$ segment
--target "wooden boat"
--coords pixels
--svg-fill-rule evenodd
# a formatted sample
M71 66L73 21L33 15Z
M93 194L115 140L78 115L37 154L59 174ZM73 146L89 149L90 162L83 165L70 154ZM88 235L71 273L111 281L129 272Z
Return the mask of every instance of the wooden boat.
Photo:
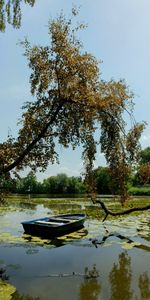
M23 227L26 234L43 237L52 238L59 236L65 235L65 234L73 232L83 227L83 226L86 216L85 214L60 214L62 215L57 215L49 217L42 218L29 221L25 221L21 223Z

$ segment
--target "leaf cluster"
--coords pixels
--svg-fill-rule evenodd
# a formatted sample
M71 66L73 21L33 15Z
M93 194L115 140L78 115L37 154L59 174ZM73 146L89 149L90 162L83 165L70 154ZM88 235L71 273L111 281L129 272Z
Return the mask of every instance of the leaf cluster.
M7 22L15 28L20 28L21 24L22 13L21 12L21 5L24 1L25 4L30 4L28 5L33 6L35 2L35 0L0 0L0 31L5 31Z

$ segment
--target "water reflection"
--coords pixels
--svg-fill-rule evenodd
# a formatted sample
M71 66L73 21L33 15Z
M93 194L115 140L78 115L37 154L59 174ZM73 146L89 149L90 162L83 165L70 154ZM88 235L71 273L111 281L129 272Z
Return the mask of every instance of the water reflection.
M38 246L45 246L60 247L64 245L65 245L65 237L63 241L63 239L55 239L51 240L45 239L39 237L35 237L30 235L23 234L22 238L28 243L28 247L31 248L36 248ZM27 244L23 245L26 247ZM34 253L33 251L32 253Z
M97 246L103 246L106 242L106 245L110 245L107 242L108 239L114 237L114 238L118 238L120 240L125 242L122 242L122 248L125 249L132 249L133 247L144 250L144 251L148 251L149 253L150 249L150 246L146 245L143 244L137 241L132 240L132 239L117 233L113 233L105 235L104 235L101 240L95 239L90 239L93 245L97 248L99 247Z
M131 264L131 259L128 255L127 252L124 252L119 255L119 260L117 264L115 262L112 269L109 275L109 279L111 286L111 295L110 300L128 300L132 299L133 293L133 292L131 289L131 281L132 277Z
M38 297L34 297L36 298L29 296L31 295L22 295L18 293L20 292L16 291L11 297L11 300L40 300L40 298Z
M18 206L19 207L23 209L27 209L36 210L37 206L37 204L33 203L24 202L20 202Z
M149 279L148 274L149 273L145 272L143 274L139 276L139 286L141 297L142 300L149 300L150 298L150 277Z
M100 293L101 289L101 285L99 284L98 280L93 278L93 279L86 280L81 284L80 291L80 300L98 300L99 298Z
M99 295L101 290L101 286L99 282L98 281L99 273L96 267L96 265L93 265L92 269L89 269L87 266L85 269L85 274L84 281L81 283L80 288L80 300L97 300L99 299Z
M59 206L58 203L52 203L50 204L44 204L44 207L49 209L54 211L52 212L55 214L63 214L64 212L67 213L71 213L69 212L73 213L73 212L75 213L81 211L81 205L74 203L75 204L67 203L69 204L63 203L59 203Z
M45 203L36 205L28 203L22 203L20 204L14 204L1 208L0 229L0 250L1 258L7 267L6 272L10 281L19 291L14 293L12 300L33 300L37 299L44 300L55 299L59 300L61 299L70 300L70 294L72 300L97 300L101 299L112 300L124 300L139 299L146 300L150 299L150 264L149 257L150 245L148 241L150 237L150 230L149 215L141 214L143 215L127 218L108 220L105 224L97 220L97 209L86 207L88 210L89 217L85 223L85 228L80 231L52 240L42 239L23 234L23 229L20 223L24 220L37 218L54 213L55 209L57 213L61 210L70 212L74 208L79 210L80 205L63 205L60 203L50 206ZM131 250L122 250L123 245L131 246L135 242ZM93 272L100 272L100 276L90 277ZM10 266L11 264L22 266L18 270ZM57 276L57 274L70 274L66 279L65 276ZM141 271L139 271L139 264L140 262ZM52 274L56 274L55 278Z
M137 229L138 233L142 238L143 236L145 240L150 241L150 217L148 216L144 219L146 220L141 220L141 221Z
M131 259L127 252L123 252L119 255L117 263L114 263L112 268L108 276L110 287L110 296L106 299L113 300L124 300L139 299L137 289L132 290L132 282L133 276L131 268ZM80 286L80 300L93 300L104 299L100 297L103 287L104 282L97 277L99 277L99 273L95 264L91 270L87 268L85 270L85 277L83 281ZM140 292L140 300L150 300L150 278L147 272L143 272L139 277L138 281L138 285ZM86 276L86 274L96 274L95 277ZM105 295L104 298L105 300Z

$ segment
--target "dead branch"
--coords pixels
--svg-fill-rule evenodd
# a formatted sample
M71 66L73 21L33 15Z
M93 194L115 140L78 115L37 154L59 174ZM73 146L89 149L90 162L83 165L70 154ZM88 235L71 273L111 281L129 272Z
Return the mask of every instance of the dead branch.
M62 273L56 274L58 273L54 274L51 274L39 276L36 277L70 277L75 276L84 277L85 279L89 279L98 278L99 276L100 275L96 272L95 274L93 271L92 275L90 272L90 274L80 273L73 272L71 273Z
M104 203L100 200L98 200L95 202L100 204L102 209L103 209L105 213L105 218L104 216L103 222L105 221L108 215L115 216L125 215L129 214L133 212L140 211L144 211L150 209L150 205L149 205L142 207L136 207L132 208L122 211L117 212L113 212L106 207Z

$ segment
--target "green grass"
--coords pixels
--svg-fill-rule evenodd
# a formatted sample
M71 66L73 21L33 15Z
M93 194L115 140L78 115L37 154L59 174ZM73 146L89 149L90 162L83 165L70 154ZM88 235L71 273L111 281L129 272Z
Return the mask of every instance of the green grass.
M144 187L140 188L136 187L132 187L130 188L129 188L128 192L130 193L128 194L135 196L135 195L138 196L150 196L150 188Z

